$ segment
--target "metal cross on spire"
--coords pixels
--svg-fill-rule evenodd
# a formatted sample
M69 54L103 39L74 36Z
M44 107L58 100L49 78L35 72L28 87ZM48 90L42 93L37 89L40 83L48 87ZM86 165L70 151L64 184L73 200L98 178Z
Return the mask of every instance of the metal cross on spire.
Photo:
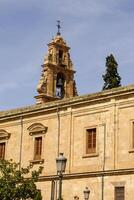
M60 22L61 24L60 20L57 20L57 26L58 30L57 35L60 35L60 31L61 27Z

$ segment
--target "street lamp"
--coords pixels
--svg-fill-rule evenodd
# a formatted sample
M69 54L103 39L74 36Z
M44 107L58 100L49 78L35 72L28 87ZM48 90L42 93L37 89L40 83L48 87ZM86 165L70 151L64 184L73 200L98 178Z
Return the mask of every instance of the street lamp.
M58 200L62 200L62 173L65 172L66 164L67 160L63 155L63 153L60 153L58 158L56 158L57 173L59 176L59 196Z
M90 199L89 198L90 191L87 186L83 192L84 194L84 199L86 200Z

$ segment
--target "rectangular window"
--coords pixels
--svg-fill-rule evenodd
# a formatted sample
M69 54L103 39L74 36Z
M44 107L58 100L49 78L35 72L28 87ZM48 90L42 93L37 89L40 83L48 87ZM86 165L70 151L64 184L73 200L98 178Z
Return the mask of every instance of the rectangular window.
M86 132L86 154L95 153L96 153L96 128L90 128L92 129L87 129Z
M38 160L41 159L42 147L42 137L37 137L35 138L34 151L34 160Z
M4 159L5 157L5 142L1 143L0 144L0 159Z
M119 187L115 187L115 200L125 200L125 190L123 186Z

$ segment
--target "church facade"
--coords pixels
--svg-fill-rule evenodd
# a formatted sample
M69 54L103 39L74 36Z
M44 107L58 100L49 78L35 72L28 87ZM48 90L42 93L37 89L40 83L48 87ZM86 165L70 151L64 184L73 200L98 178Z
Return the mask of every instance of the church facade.
M104 91L92 94L82 96L78 96L75 82L73 65L70 57L69 48L59 32L48 45L48 52L44 59L42 67L42 73L37 87L36 104L31 106L0 112L0 159L12 159L17 162L22 166L32 165L34 169L38 169L39 165L43 167L43 171L38 181L37 185L41 192L44 200L52 199L52 191L54 194L54 200L57 200L58 186L58 178L56 168L56 159L60 153L64 153L64 155L67 159L67 163L65 172L63 176L63 182L62 195L64 200L84 199L83 191L87 186L90 191L89 200L133 200L134 188L134 85Z

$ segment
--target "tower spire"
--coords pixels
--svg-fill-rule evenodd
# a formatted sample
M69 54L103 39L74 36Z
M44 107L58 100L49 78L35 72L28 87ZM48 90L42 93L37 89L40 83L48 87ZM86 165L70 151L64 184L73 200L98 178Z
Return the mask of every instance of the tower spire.
M58 35L62 34L60 33L61 25L61 21L59 20L57 20L57 26L58 30L57 35Z

